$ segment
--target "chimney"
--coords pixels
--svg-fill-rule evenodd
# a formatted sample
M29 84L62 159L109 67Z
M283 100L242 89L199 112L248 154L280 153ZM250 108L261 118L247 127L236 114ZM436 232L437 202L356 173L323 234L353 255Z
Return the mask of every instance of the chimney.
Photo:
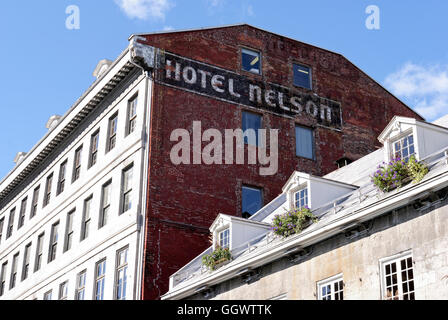
M54 115L50 117L46 124L46 128L50 130L51 130L56 127L62 117L59 115Z
M93 73L93 76L97 78L97 79L101 77L101 76L110 66L113 62L107 59L102 59L97 65Z
M17 165L21 163L26 156L28 154L25 152L18 152L15 157L14 159L14 163Z

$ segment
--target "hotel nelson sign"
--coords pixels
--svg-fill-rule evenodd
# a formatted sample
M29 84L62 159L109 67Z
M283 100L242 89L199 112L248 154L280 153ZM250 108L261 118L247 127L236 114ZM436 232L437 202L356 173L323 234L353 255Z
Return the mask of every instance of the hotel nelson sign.
M168 53L165 53L159 56L159 60L156 77L156 81L163 84L228 102L266 110L273 113L294 117L307 115L315 118L318 124L337 129L342 129L341 110L340 103L312 94L306 94L278 85L252 80L238 74L223 69Z

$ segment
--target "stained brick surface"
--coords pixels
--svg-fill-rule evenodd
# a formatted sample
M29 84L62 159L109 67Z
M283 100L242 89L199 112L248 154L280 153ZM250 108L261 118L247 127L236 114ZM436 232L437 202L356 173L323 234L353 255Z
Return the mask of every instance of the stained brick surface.
M175 143L169 141L173 129L182 128L192 131L192 121L202 121L202 130L213 128L221 130L241 128L242 113L244 107L158 84L154 87L151 117L149 188L147 207L145 261L143 299L157 299L168 290L169 276L209 246L207 229L219 213L241 215L241 184L263 187L264 205L275 198L293 171L298 170L321 176L338 168L334 162L343 157L355 160L375 150L379 145L377 137L394 115L421 118L341 55L248 26L243 26L185 32L147 35L146 43L173 53L238 73L258 81L270 82L292 88L292 62L312 66L313 80L313 92L321 96L341 103L343 123L343 130L339 131L317 126L315 120L307 117L287 118L263 111L263 126L267 129L279 129L279 167L276 176L260 176L257 165L173 165L170 160L170 152ZM316 148L316 157L315 161L297 157L295 153L295 123L315 128ZM262 76L241 71L240 55L241 47L253 48L262 52ZM294 88L299 91L308 92L304 89Z

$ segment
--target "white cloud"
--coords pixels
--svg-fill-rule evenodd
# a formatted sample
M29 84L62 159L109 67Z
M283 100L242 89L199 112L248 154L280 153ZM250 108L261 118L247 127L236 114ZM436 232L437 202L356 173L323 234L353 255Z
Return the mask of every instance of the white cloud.
M163 29L163 31L170 31L174 30L174 27L170 26L165 26Z
M158 20L164 20L167 11L171 9L175 5L169 1L171 0L114 0L119 6L126 14L130 18L135 18L139 19L144 20L151 18Z
M247 8L247 15L250 16L254 16L254 10L252 5L249 5Z
M409 62L397 71L389 75L384 82L386 87L393 93L403 100L429 121L436 119L448 113L448 65L435 65L429 66L419 65Z
M224 4L224 0L207 0L207 1L209 5L209 6L214 7L222 6Z

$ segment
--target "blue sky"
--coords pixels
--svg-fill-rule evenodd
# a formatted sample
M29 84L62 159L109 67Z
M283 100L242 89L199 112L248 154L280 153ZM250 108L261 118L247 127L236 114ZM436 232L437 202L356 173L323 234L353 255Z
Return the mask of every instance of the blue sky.
M131 34L174 29L188 29L245 22L270 31L343 54L347 58L429 120L433 120L448 113L448 41L446 41L448 1L442 0L411 1L401 0L315 0L311 1L219 0L46 0L18 0L0 2L0 32L3 45L0 51L0 66L4 76L0 80L0 107L2 116L0 120L0 177L4 177L13 167L13 159L17 152L30 150L46 132L45 123L52 114L64 114L94 80L92 73L98 61L105 58L113 60L128 46L128 38ZM379 7L379 30L369 30L364 23L369 16L365 10L370 4ZM71 4L77 6L80 12L79 29L66 29L67 9Z

